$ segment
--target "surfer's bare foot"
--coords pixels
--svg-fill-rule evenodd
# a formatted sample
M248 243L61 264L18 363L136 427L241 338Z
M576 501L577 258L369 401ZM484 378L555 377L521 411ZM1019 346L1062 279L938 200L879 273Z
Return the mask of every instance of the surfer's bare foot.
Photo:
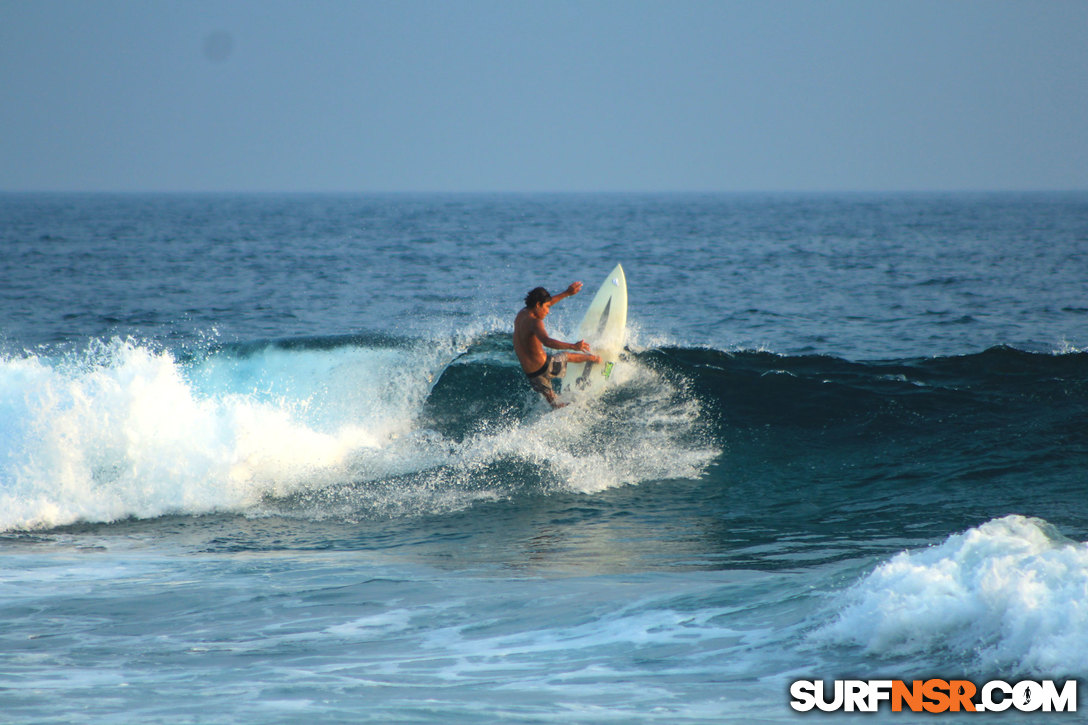
M596 355L592 355L591 358L591 362L598 364L602 362L602 360L600 356Z

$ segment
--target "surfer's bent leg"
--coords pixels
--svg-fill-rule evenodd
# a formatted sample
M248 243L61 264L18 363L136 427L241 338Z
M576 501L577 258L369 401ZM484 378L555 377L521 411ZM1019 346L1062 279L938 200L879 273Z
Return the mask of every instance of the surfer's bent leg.
M533 373L527 374L531 387L543 395L548 402L554 407L561 407L551 383L552 378L560 378L565 375L568 358L567 353L558 353L553 355L549 355L545 364L541 369Z

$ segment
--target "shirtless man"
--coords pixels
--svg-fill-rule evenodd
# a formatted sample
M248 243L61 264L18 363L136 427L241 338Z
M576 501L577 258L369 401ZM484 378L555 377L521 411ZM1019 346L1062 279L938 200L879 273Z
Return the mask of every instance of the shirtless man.
M589 353L589 346L583 339L576 343L564 342L550 338L544 326L544 318L549 314L551 306L565 298L576 294L582 289L582 282L574 282L563 292L553 297L542 287L535 288L525 297L525 307L516 315L513 339L514 349L532 387L543 395L554 408L562 407L552 386L551 379L565 376L567 363L589 362L600 363L600 357ZM544 346L552 349L576 351L550 354L544 352Z

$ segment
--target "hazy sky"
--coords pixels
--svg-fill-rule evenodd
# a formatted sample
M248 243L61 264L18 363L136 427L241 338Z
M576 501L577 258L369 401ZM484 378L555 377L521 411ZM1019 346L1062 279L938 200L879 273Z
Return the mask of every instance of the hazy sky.
M507 191L1088 189L1088 2L1083 0L729 1L342 1L0 0L0 190Z

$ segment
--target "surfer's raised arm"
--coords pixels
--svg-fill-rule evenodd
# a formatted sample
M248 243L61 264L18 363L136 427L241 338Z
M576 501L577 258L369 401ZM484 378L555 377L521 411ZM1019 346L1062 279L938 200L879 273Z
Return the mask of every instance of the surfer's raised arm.
M576 281L571 283L566 290L550 298L550 304L554 304L563 299L578 294L584 284L580 281Z

